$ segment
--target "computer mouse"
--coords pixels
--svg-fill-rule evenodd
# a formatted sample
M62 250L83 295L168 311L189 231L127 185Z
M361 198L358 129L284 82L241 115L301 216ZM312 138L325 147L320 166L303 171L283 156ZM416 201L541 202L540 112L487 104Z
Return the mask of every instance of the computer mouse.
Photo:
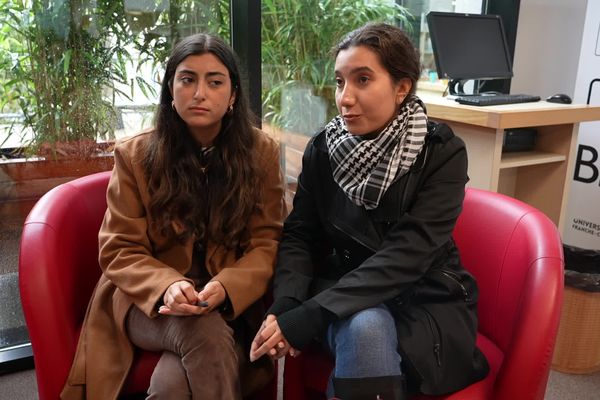
M568 95L559 93L551 96L546 99L547 102L558 103L567 104L571 104L572 100Z

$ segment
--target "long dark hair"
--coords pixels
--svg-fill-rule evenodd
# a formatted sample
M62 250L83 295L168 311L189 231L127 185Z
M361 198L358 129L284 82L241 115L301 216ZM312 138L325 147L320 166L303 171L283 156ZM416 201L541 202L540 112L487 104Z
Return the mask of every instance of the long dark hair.
M410 94L414 94L416 90L417 84L421 71L419 58L419 53L403 30L395 26L383 23L369 23L349 33L336 45L332 49L332 53L335 59L339 52L355 46L364 46L376 53L381 63L391 76L394 82L398 83L402 78L409 78L412 84Z
M231 48L219 38L206 34L196 34L185 38L175 45L169 58L161 88L160 103L156 112L155 125L144 159L144 168L148 181L150 197L149 213L152 220L164 235L182 242L194 235L198 241L208 239L232 249L237 246L248 219L258 200L258 173L253 149L256 139L251 116L243 90L237 60ZM224 115L221 130L214 141L214 148L210 156L210 163L205 175L199 145L188 130L187 126L171 106L173 99L171 92L176 68L187 56L208 53L215 55L229 71L232 89L236 93L233 110Z

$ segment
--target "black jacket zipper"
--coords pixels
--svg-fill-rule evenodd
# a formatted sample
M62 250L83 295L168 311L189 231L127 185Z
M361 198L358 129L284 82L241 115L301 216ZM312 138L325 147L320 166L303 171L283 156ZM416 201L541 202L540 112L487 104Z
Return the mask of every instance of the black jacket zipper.
M431 314L425 307L421 307L425 313L434 339L433 348L432 348L436 361L438 367L442 367L441 352L441 342L440 337L441 337L439 328L435 319Z
M441 274L445 276L459 286L462 292L464 301L466 302L470 300L470 298L467 290L461 281L460 277L456 274L454 272L443 269L439 270Z
M362 240L348 232L344 230L332 221L329 222L338 230L338 231L342 233L346 236L350 237L350 238L366 248L374 252L378 251L377 250L377 249L369 245Z

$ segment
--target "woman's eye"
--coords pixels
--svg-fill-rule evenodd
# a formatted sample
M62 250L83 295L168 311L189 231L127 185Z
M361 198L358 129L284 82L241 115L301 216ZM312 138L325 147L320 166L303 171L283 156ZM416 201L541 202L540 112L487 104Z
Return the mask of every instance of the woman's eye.
M209 84L212 86L219 86L223 84L223 81L218 80L214 80L209 82Z
M335 79L336 85L338 87L342 87L344 82L343 81L342 79L338 78Z
M191 77L187 76L180 77L179 81L185 84L188 84L193 82L193 79Z
M370 78L366 76L363 76L359 77L359 83L363 84L367 83L370 79Z

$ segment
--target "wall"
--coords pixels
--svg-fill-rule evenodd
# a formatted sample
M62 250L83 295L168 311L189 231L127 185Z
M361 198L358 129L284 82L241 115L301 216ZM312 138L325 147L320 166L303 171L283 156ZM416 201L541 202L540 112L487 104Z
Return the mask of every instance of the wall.
M514 75L511 85L511 93L525 93L538 95L544 98L556 93L565 93L572 97L575 90L575 80L577 73L587 0L521 0L520 7L513 69Z

